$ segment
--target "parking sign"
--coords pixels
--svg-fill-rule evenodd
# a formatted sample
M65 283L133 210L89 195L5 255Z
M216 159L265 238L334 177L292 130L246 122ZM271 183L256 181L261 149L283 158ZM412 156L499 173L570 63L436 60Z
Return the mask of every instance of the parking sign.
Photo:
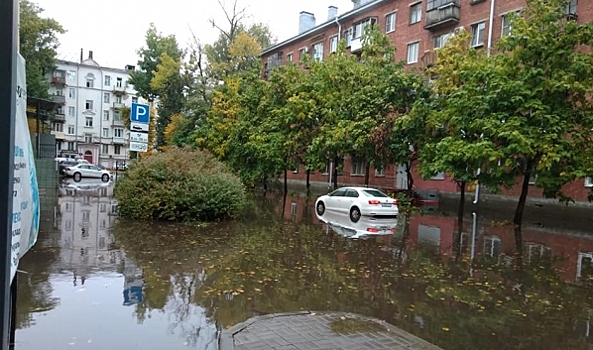
M150 116L150 106L145 104L132 103L131 109L130 120L133 123L149 124Z

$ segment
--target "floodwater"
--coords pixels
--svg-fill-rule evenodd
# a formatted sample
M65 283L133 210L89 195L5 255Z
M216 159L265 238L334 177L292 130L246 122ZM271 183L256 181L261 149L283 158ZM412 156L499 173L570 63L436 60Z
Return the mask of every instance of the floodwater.
M593 312L593 229L588 221L579 224L580 211L574 220L564 208L563 220L545 220L531 212L523 232L524 268L518 268L513 230L504 220L503 208L492 215L480 213L474 230L469 212L459 236L454 209L436 208L407 220L362 220L356 226L334 214L325 218L330 224L323 224L315 217L312 202L298 196L257 195L240 221L199 227L176 224L139 223L120 221L113 214L117 207L110 186L95 183L83 185L64 185L52 208L46 208L38 243L21 261L19 278L17 350L101 349L218 349L218 332L256 315L303 310L352 312L385 320L445 349L593 349L593 335L590 322Z

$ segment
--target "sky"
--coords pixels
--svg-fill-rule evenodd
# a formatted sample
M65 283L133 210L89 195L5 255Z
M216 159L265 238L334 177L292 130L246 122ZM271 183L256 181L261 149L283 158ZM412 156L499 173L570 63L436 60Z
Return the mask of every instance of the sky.
M208 21L213 18L216 24L228 28L223 12L216 0L103 0L99 1L81 0L32 0L45 10L40 16L56 19L67 32L59 37L60 47L58 51L58 58L73 61L79 61L81 48L84 49L84 58L88 58L88 51L93 51L93 58L103 67L123 68L128 64L136 65L138 60L137 50L144 45L146 32L151 22L155 23L157 29L165 35L174 34L181 47L187 47L191 40L190 27L202 44L208 44L214 42L218 36L218 30ZM329 5L337 6L339 15L354 8L351 0L297 0L293 1L269 0L237 0L237 9L246 8L247 17L244 22L248 25L255 22L261 22L267 24L279 42L298 34L299 12L306 11L315 14L317 25L327 21ZM234 0L220 0L230 9Z

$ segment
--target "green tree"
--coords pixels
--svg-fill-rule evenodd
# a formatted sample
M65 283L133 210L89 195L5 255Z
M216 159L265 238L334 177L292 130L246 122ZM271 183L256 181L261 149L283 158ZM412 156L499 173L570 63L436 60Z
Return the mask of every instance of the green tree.
M57 35L66 32L63 28L56 20L49 18L43 18L40 16L44 10L34 3L27 0L19 0L20 10L19 42L20 48L20 53L26 61L27 89L28 96L42 98L48 98L49 83L45 75L55 68L55 60L57 53L57 49L59 45Z

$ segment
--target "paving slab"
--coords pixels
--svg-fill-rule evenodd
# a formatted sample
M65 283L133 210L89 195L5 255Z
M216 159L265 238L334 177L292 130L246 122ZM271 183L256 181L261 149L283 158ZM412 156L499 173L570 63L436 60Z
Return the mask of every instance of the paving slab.
M223 331L220 338L220 350L267 350L271 349L288 350L387 350L443 350L438 347L392 325L376 319L349 313L323 313L304 311L295 313L273 314L262 316L257 316Z

